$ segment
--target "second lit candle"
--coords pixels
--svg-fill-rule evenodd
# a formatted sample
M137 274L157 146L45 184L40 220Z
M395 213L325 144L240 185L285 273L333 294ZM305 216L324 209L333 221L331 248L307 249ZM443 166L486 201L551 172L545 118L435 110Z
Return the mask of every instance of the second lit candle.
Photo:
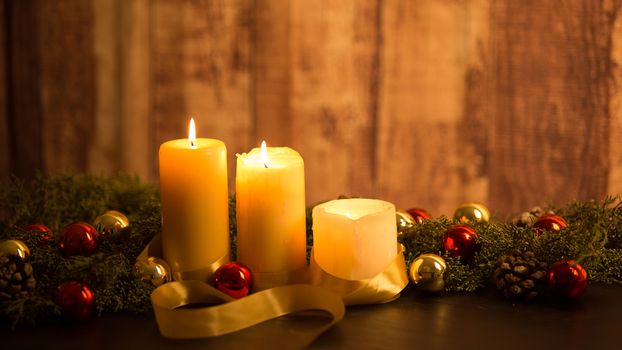
M237 160L236 188L237 244L237 260L246 265L255 273L279 273L293 271L306 266L306 241L304 167L303 158L293 149L285 147L266 147L264 142L261 149L256 147L248 153L240 155Z

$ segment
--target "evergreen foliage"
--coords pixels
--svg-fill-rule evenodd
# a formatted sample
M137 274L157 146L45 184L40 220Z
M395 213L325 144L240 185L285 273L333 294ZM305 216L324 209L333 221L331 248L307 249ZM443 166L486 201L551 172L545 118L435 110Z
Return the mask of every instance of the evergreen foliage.
M60 311L52 300L57 286L68 280L86 281L95 292L97 313L118 312L146 313L151 311L149 296L154 287L137 279L133 274L133 265L138 254L161 228L159 193L155 185L141 182L137 177L128 176L102 177L85 174L67 174L50 176L40 175L30 182L14 178L0 188L0 240L20 239L32 250L30 259L37 282L36 292L30 297L2 302L0 306L0 319L11 325L33 325L58 319ZM454 222L445 217L425 221L399 238L406 248L406 258L408 263L421 253L434 253L442 255L447 261L446 290L450 292L473 292L490 283L490 276L499 257L514 251L533 251L538 259L550 264L563 259L576 259L586 268L592 282L622 284L622 205L619 197L611 197L601 202L575 202L558 211L570 223L568 228L558 233L547 233L536 237L530 228L523 228L504 223L476 224L481 249L471 264L465 265L458 260L442 254L441 242L445 229ZM65 226L76 221L92 222L98 215L113 209L125 213L132 224L117 236L102 236L98 253L88 257L62 257L56 244L42 242L32 233L20 229L27 224L41 223L51 228L57 238ZM229 202L232 259L235 258L236 244L235 200L232 195ZM312 246L311 213L310 208L307 212L307 232L308 252Z

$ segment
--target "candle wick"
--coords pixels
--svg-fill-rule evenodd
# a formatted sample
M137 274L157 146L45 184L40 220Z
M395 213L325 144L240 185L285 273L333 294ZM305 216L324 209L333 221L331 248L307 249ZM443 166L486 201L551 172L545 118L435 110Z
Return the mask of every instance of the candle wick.
M190 145L191 147L195 147L195 144L193 139L190 140Z
M268 166L265 162L264 164L263 162L264 168L268 168Z

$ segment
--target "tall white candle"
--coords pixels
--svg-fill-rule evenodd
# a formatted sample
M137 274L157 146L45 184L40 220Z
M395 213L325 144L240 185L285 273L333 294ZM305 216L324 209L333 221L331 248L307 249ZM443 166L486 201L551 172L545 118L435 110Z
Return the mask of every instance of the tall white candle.
M325 271L337 277L345 279L356 280L370 278L380 273L390 264L397 254L397 231L394 205L385 201L369 199L342 199L326 202L313 208L313 218L314 258L318 265Z

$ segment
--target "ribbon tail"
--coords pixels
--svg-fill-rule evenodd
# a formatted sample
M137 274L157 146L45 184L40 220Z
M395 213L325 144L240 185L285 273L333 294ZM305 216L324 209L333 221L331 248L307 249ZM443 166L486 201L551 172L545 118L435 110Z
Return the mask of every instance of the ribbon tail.
M327 329L342 319L345 313L345 307L340 296L323 288L302 284L277 287L250 295L243 298L231 301L231 298L214 288L200 281L180 281L165 284L159 287L152 293L151 298L160 332L164 337L178 339L213 337L238 331L275 318L304 311L321 311L330 316L325 322L319 325L310 323L314 326L303 331L309 342L313 340ZM200 303L212 303L220 301L229 301L223 304L212 306L192 308L179 308L188 305Z

